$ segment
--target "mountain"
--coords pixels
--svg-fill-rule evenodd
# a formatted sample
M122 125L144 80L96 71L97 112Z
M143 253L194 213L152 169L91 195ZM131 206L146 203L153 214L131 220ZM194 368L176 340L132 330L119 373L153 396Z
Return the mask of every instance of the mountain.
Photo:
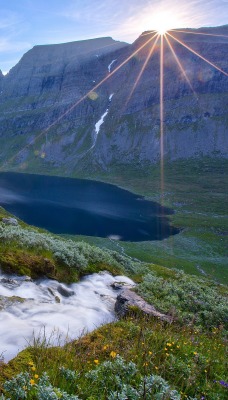
M145 32L131 45L115 41L108 37L62 44L37 46L26 53L15 67L5 76L0 72L0 165L2 169L20 169L41 172L54 172L61 169L62 173L69 175L81 170L107 169L119 164L131 164L143 166L160 161L160 60L161 40L157 41L152 57L148 59L154 40L149 42L153 32ZM164 37L164 155L169 161L207 156L227 157L228 137L228 25L216 28L186 29L169 32L173 37L167 36L172 46L175 57Z

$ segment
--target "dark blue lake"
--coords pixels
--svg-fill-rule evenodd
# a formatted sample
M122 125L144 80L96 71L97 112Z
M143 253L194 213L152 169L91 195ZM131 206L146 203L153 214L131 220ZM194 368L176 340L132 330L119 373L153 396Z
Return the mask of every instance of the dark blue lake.
M10 173L0 173L0 205L19 218L32 225L43 228L57 234L69 234L117 238L126 241L139 241L160 240L180 232L177 228L170 226L168 218L172 211L154 202L145 200L144 198L112 185L102 183L94 181L37 175Z

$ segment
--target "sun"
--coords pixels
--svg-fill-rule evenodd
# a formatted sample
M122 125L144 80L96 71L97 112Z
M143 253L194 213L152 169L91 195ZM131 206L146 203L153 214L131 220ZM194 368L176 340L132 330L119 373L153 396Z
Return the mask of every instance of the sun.
M158 12L153 15L152 14L151 23L151 27L158 32L159 35L163 35L168 31L176 27L176 25L180 25L179 24L178 18L176 14L170 10L168 11L164 11Z
M143 29L141 30L145 31L152 30L156 31L160 36L165 35L167 31L178 28L184 28L190 24L190 17L187 16L187 11L182 9L168 2L167 7L163 6L152 6L147 9L145 8L142 10L142 14L140 15L139 22Z
M169 29L164 26L160 26L162 27L159 27L159 29L156 29L158 34L161 35L161 36L166 34L166 33Z

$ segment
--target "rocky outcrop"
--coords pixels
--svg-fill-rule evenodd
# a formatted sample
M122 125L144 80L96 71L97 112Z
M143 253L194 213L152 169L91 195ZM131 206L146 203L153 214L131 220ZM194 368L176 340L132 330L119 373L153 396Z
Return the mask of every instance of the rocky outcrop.
M152 57L146 62L152 43L148 43L140 52L136 52L150 37L148 33L139 37L132 45L115 41L110 38L103 38L57 45L37 46L24 55L18 64L5 76L0 75L0 165L3 169L20 168L25 171L48 172L61 171L62 175L71 175L79 170L90 171L99 168L107 169L117 164L129 164L146 165L158 162L160 158L160 49L159 40ZM188 31L172 33L179 41L183 41L193 52L169 37L173 49L185 72L182 72L168 44L164 41L164 139L163 143L165 157L170 161L202 156L227 157L228 139L228 78L220 69L228 73L228 26L216 28L205 28L198 31L209 35L195 35ZM196 52L211 62L209 64L197 56ZM133 57L121 67L122 63L134 53ZM141 69L145 69L136 86ZM214 68L212 64L217 65L219 69Z
M145 301L141 297L131 290L129 289L125 289L121 291L121 292L117 297L117 299L115 305L115 311L118 316L121 317L125 316L130 310L131 307L135 307L144 313L158 318L163 321L170 322L172 322L172 318L169 316L161 313L156 310L153 306L149 304Z
M11 225L16 226L18 225L18 222L16 218L8 217L10 218L2 218L2 222L7 225Z
M0 294L0 311L5 310L13 305L17 304L18 303L22 303L26 301L27 300L18 296L10 296L12 297L2 296Z

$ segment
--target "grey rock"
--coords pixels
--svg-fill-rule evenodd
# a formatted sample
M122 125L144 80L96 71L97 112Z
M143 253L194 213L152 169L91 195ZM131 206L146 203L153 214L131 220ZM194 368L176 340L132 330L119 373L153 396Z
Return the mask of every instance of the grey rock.
M110 286L115 290L122 290L126 288L130 289L131 287L132 289L132 285L129 284L125 282L121 282L117 281L119 282L113 282Z
M55 293L52 288L48 287L47 289L50 294L54 297L55 295Z
M0 281L1 284L6 287L11 288L15 287L20 285L21 284L17 281L13 279L9 278L2 278Z
M153 306L149 304L145 301L138 295L134 292L128 289L124 289L117 297L117 299L115 305L115 311L118 316L121 317L125 316L128 312L130 306L136 307L142 311L144 313L148 315L151 315L158 318L163 321L172 322L172 318L169 316L161 313L156 310Z
M31 277L27 276L22 277L25 279L22 279L26 282L32 282L33 281Z
M62 286L63 285L59 285L57 288L57 290L62 296L67 297L73 296L75 293L74 291Z
M59 297L59 296L56 295L55 298L56 303L60 303L61 301Z
M8 225L10 225L17 226L18 224L18 222L16 218L8 217L10 218L2 218L2 222Z
M160 50L158 46L130 98L129 94L146 60L151 47L150 43L134 57L117 70L114 75L109 73L108 66L115 59L112 70L120 65L148 39L148 35L142 35L131 45L114 41L110 37L56 45L36 46L25 54L19 62L6 76L0 75L0 166L23 168L24 171L43 171L48 169L52 172L61 167L61 174L69 175L83 171L90 172L96 169L109 170L113 165L124 164L132 164L143 167L160 161L160 93L159 89L160 59ZM174 49L184 68L192 85L193 91L180 71L167 44L164 47L165 64L164 69L164 156L169 161L207 156L228 158L228 77L171 39ZM194 50L228 73L228 25L223 27L203 28L194 32L206 32L216 36L192 35L186 31L175 35ZM97 136L95 134L95 125L108 108L108 112ZM16 139L17 147L13 158L11 157ZM103 84L98 87L95 86L104 79ZM108 98L114 93L111 102Z
M49 293L54 297L56 303L60 303L61 301L59 297L60 296L57 296L53 290L51 289L53 288L48 288Z

